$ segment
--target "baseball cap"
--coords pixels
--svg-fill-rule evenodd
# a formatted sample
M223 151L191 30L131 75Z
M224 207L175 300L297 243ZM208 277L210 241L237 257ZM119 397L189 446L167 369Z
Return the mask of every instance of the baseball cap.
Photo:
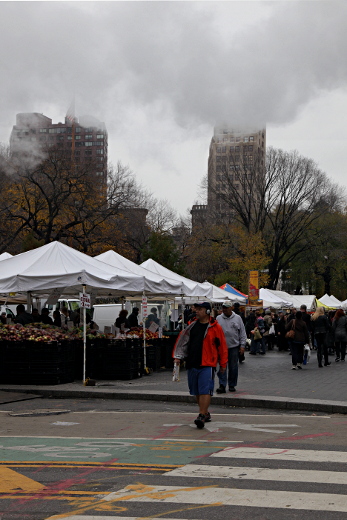
M222 307L228 308L233 306L232 302L230 301L225 301L222 303Z
M207 310L211 311L211 304L208 302L198 302L193 304L195 305L193 306L198 307L202 307L206 309Z

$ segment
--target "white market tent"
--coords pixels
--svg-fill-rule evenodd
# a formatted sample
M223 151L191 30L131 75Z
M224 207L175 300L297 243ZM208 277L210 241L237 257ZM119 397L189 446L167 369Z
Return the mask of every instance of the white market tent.
M55 295L57 299L61 293L65 295L71 294L76 296L79 292L103 295L120 295L118 296L141 294L148 292L152 294L159 294L163 293L163 287L172 294L180 294L182 290L182 283L175 281L155 281L142 275L134 274L127 270L113 267L59 242L53 242L38 248L1 261L0 293L21 293L25 292L29 295L38 294ZM83 378L85 381L86 353L86 317L85 308L83 308L84 336L84 359Z
M288 295L293 299L293 303L296 309L299 310L301 305L306 305L307 311L314 311L316 307L316 296L314 295Z
M286 308L293 307L299 310L302 305L306 305L308 311L313 311L316 307L315 303L316 297L315 295L292 295L284 291L280 291L268 289L260 289L260 297L263 301L263 307Z
M174 294L181 294L181 284L174 281L157 282L142 275L135 274L125 269L115 268L76 250L59 242L53 242L38 248L9 258L2 261L2 267L0 275L0 293L9 293L26 292L50 294L53 289L65 295L77 295L85 285L87 292L92 290L99 295L108 295L139 294L145 292L153 294L160 294L164 291Z
M160 284L162 288L162 295L167 294L173 294L172 287L180 287L175 293L177 295L186 295L193 298L198 297L204 294L205 288L200 284L184 278L185 277L176 278L168 275L166 271L170 272L172 271L167 270L162 273L155 272L135 263L112 250L110 250L94 257L98 260L115 268L124 269L129 271L137 275L142 276L149 280L151 280L156 284ZM168 285L169 291L165 290Z
M274 291L269 289L261 288L259 291L259 299L263 301L263 308L271 307L279 309L282 308L289 308L293 306L292 300L284 297L280 294L274 294L277 293L281 293L281 291Z
M347 309L347 300L345 300L341 302L341 307L344 311L345 310Z
M191 280L168 269L152 259L149 259L141 264L141 266L161 276L175 279L175 280L180 281L186 286L192 290L195 288L197 297L205 298L211 301L220 302L227 300L233 301L234 302L245 303L246 299L235 295L216 286L208 282L199 283ZM186 293L187 297L191 295Z
M337 309L341 308L342 304L343 303L332 295L330 296L327 294L324 295L324 296L318 299L318 303L319 302L325 306L328 307L335 309Z
M1 254L0 255L0 261L4 260L8 258L10 258L14 255L9 254L11 253L5 252Z

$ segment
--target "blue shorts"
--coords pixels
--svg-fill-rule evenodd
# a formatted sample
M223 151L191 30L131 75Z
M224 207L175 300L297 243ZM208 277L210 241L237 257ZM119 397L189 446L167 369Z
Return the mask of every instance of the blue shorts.
M200 368L192 368L187 370L189 391L190 391L190 395L213 395L214 386L215 368L213 367L204 367Z

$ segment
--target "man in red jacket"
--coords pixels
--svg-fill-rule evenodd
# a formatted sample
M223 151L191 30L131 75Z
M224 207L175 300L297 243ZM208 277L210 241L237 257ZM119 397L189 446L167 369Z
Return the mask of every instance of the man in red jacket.
M190 394L195 395L199 408L199 414L195 421L196 426L200 429L204 427L205 422L211 422L211 416L208 410L213 393L214 387L214 377L217 364L219 363L221 372L225 371L228 360L228 350L223 330L216 320L210 316L211 310L211 305L207 302L199 302L195 304L196 314L196 320L191 323L187 328L183 330L178 338L173 351L174 362L178 363L185 358L188 377L188 383Z

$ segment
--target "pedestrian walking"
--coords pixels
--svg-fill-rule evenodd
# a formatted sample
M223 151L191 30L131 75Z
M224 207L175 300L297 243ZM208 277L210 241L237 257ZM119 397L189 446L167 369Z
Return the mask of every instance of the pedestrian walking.
M265 341L263 337L266 329L264 320L259 310L254 313L256 317L253 331L251 331L252 337L250 352L251 355L255 355L259 352L261 355L265 355Z
M286 325L286 331L294 330L294 336L291 342L292 364L292 370L302 369L303 358L304 352L304 347L305 343L309 343L309 334L307 326L305 322L302 318L302 311L297 311L294 319L290 320Z
M247 336L243 322L242 317L234 312L232 309L232 303L229 301L225 301L222 305L222 314L216 318L217 321L223 329L228 349L228 363L227 370L219 371L218 370L219 386L216 391L219 394L226 393L226 387L228 382L229 392L235 392L238 378L239 353L244 354Z
M340 360L344 363L345 359L347 340L347 317L342 309L338 309L335 314L333 320L332 327L334 334L335 347L336 351L336 355L335 362L339 362Z
M328 348L326 340L327 333L332 328L327 317L324 312L324 307L318 307L315 312L312 316L312 326L314 337L316 341L317 347L317 355L318 365L321 369L323 366L322 361L324 355L324 366L331 366L328 357Z
M181 360L185 360L186 364L188 379L188 383L190 394L196 396L196 400L199 408L199 414L194 422L199 429L203 428L206 422L211 422L211 417L209 407L214 388L214 380L217 363L219 363L221 372L225 371L228 360L228 351L224 333L222 328L216 320L211 316L211 306L209 302L199 302L195 304L196 318L190 325L181 332L174 347L173 355L175 363L180 363Z

